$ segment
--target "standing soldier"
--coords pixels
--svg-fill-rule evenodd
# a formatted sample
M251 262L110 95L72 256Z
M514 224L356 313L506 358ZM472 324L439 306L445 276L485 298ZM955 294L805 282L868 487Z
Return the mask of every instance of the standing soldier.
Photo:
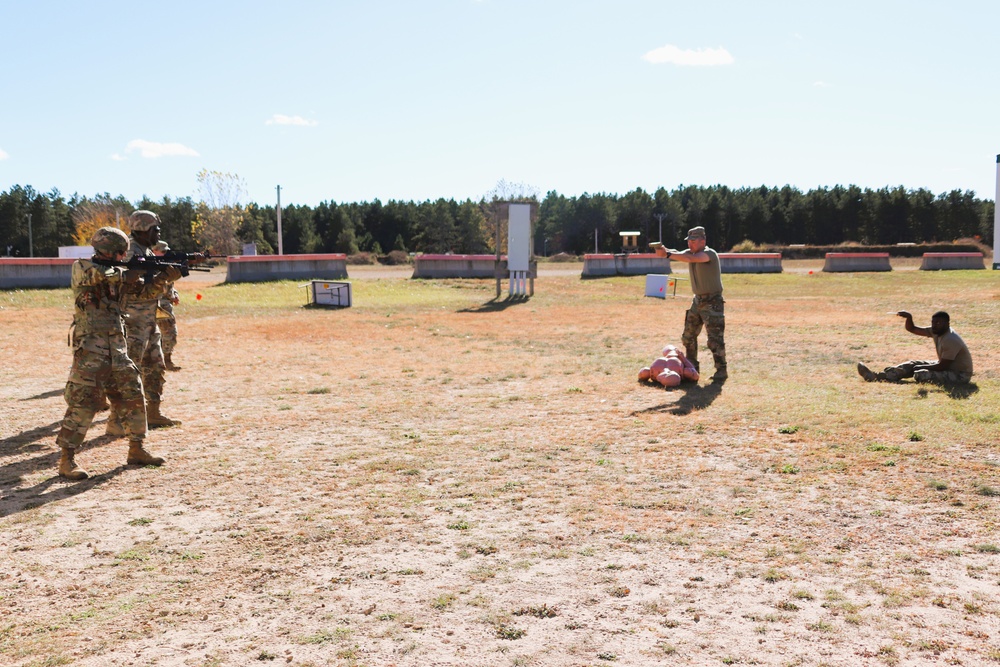
M161 338L156 321L156 312L160 298L166 293L165 285L179 279L182 275L176 267L169 267L160 274L164 278L129 294L125 303L126 310L128 355L140 368L146 403L146 417L149 428L155 428L181 425L180 421L170 419L162 414L160 406L165 378L165 365L161 345ZM160 219L156 213L145 210L137 210L131 214L128 221L132 233L126 259L136 256L156 258L151 248L159 241ZM107 425L107 435L123 435L121 416L113 410Z
M176 346L178 333L175 314L172 307L179 304L179 294L172 283L168 283L167 288L167 293L159 299L156 316L158 328L160 332L162 349L166 371L178 371L182 368L172 363L172 353ZM152 249L157 256L162 256L171 249L165 241L160 240Z
M142 386L138 369L128 356L123 321L125 291L138 288L138 284L126 284L130 278L123 268L103 266L94 261L122 261L129 245L129 239L122 231L112 227L102 227L90 240L95 252L92 260L79 259L72 266L72 289L75 307L72 339L74 359L64 394L68 407L55 443L62 449L57 471L60 476L73 480L81 480L90 476L74 462L75 450L82 444L106 393L115 414L120 416L123 433L129 440L127 463L131 465L162 465L165 460L150 453L142 447L147 425Z
M686 314L682 341L686 349L686 355L699 371L697 339L704 325L707 331L707 345L713 355L716 371L712 379L716 382L724 382L728 376L724 336L725 326L723 290L720 261L716 251L707 246L705 227L698 226L690 229L686 238L689 248L681 252L673 249L668 250L661 246L656 246L656 253L660 256L678 260L688 264L690 280L694 294L693 302Z

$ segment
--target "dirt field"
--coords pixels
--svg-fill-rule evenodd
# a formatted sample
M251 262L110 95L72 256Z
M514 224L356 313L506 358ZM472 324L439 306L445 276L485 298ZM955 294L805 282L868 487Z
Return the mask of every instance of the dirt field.
M581 281L578 265L544 267L531 300L494 302L492 281L411 281L409 268L351 267L355 307L343 310L305 309L305 290L294 283L224 285L218 272L181 281L180 342L165 392L164 411L184 425L151 432L147 447L168 460L160 470L125 466L126 441L103 436L104 412L77 458L95 477L75 484L55 477L55 436L65 405L61 396L71 358L65 339L71 315L68 290L0 293L0 664L7 665L722 665L979 665L1000 663L1000 373L1000 286L993 271L821 274L816 264L791 262L783 275L725 275L730 380L663 390L637 383L634 375L668 343L678 344L688 299L644 299L642 277ZM863 383L853 367L934 356L931 341L907 334L891 311L906 308L926 325L933 310L945 308L972 350L978 373L966 389ZM706 349L702 361L706 379L713 367Z

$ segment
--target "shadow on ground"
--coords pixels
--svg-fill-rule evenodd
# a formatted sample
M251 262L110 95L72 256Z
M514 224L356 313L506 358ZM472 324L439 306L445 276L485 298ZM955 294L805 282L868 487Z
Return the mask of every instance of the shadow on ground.
M668 413L676 415L687 415L693 411L707 408L721 393L726 380L721 380L706 385L690 384L682 384L680 387L666 390L669 397L677 396L676 400L632 412L633 416L645 413Z
M61 396L64 394L64 389L58 389L42 393L37 395L26 398L20 399L22 401L37 400Z
M0 518L81 493L110 479L126 468L124 466L79 482L73 482L57 477L57 464L60 453L58 449L41 441L50 437L54 438L61 424L57 422L26 431L0 441L0 493ZM78 452L84 454L87 450L116 441L115 437L102 435L88 440ZM44 481L29 487L18 487L25 479L43 471L49 475Z
M523 295L515 295L500 299L495 298L479 306L462 309L456 312L463 313L475 313L498 312L520 304L528 303L530 297Z
M942 385L940 389L951 398L959 400L966 399L979 392L979 388L977 384L971 382L966 384L956 384Z

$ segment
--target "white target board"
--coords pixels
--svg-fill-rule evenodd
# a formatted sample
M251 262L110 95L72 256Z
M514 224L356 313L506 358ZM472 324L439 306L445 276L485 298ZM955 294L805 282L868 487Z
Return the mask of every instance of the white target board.
M646 274L645 295L647 297L666 298L669 276L660 274Z
M528 271L530 267L531 233L531 222L530 218L531 204L509 204L508 224L508 271Z
M325 281L311 281L312 303L317 306L340 307L350 307L352 303L351 284L347 282Z

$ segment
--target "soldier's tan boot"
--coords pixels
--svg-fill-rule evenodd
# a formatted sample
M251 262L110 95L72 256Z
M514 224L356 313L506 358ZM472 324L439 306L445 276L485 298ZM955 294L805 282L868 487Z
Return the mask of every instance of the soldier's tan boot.
M181 367L174 364L171 359L171 355L168 354L164 356L165 367L167 371L180 371Z
M125 432L119 416L112 411L108 418L106 426L106 435L108 436L117 437L124 436Z
M127 464L132 465L144 465L161 466L165 461L165 459L153 455L144 448L141 440L133 440L129 442L129 448L127 456Z
M62 448L60 458L58 464L58 474L64 478L76 481L88 478L89 473L78 466L74 460L74 450L70 448Z
M178 420L171 419L161 414L160 409L160 404L150 402L147 406L147 425L149 429L176 426L180 426L182 422Z

